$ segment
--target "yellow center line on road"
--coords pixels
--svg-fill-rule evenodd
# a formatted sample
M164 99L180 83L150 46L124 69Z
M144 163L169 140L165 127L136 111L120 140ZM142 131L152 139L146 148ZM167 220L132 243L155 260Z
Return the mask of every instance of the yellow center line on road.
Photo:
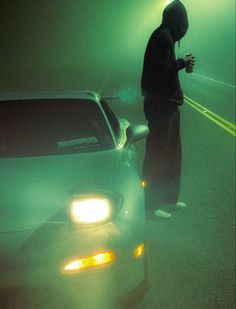
M203 115L218 125L226 131L235 137L236 135L236 126L232 123L228 121L220 116L211 111L200 104L193 100L187 96L184 96L185 102L189 105L195 109Z

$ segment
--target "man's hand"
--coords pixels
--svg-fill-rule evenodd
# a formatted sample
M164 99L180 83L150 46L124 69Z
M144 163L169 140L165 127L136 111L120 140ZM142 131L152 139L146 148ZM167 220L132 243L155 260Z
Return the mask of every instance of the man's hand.
M195 57L191 54L187 54L185 58L184 57L186 71L187 73L191 73L193 72L193 68L195 64Z

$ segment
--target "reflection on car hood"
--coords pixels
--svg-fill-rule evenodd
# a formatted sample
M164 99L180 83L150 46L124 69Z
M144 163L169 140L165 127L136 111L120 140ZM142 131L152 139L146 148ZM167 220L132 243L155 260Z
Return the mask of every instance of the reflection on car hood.
M53 224L65 224L65 215L68 204L73 194L88 192L93 192L99 190L111 190L112 186L112 182L114 155L114 150L77 154L71 155L53 156L22 158L0 159L0 171L1 175L0 182L0 232L19 231L36 228L46 222Z

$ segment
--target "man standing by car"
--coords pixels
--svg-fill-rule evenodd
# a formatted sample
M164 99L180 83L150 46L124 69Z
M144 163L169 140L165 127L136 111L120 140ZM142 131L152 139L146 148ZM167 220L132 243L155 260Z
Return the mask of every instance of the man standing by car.
M147 45L144 60L141 84L142 94L144 97L144 113L149 125L150 132L147 138L146 145L146 151L143 168L143 178L146 184L145 192L146 204L146 209L154 211L156 216L164 218L168 218L172 215L163 209L175 209L184 208L186 204L178 201L180 183L181 163L181 155L179 106L183 104L183 94L181 89L178 75L178 71L185 68L187 72L191 72L195 62L194 57L190 55L183 59L176 60L174 51L175 43L181 39L186 34L188 27L188 21L187 12L183 4L178 0L174 0L164 9L162 23L152 34Z

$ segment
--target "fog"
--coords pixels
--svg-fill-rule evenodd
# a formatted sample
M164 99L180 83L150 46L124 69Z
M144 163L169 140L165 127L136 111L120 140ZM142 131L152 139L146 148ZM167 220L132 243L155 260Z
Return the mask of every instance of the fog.
M138 308L153 308L152 304L157 304L161 308L211 308L221 308L233 305L234 243L235 194L234 139L221 127L224 119L234 123L235 106L235 0L182 0L188 11L190 26L186 35L181 41L180 52L176 47L176 55L184 56L189 51L196 56L196 64L193 74L186 74L183 69L180 75L184 93L204 106L201 113L187 104L181 106L181 117L183 148L182 198L191 206L183 215L176 215L171 223L157 224L153 221L147 221L147 234L150 248L148 259L150 290L145 302ZM144 54L147 41L153 30L160 25L166 0L30 0L0 0L0 92L22 91L75 90L90 89L105 95L120 95L120 101L131 105L112 105L123 116L133 122L145 123L141 104L134 109L132 103L141 103L140 88L140 79ZM144 139L137 147L141 167L144 154ZM214 112L216 117L205 117L205 106Z
M143 1L137 0L121 1L101 0L83 0L53 1L45 0L37 1L3 0L1 4L1 44L0 51L1 61L0 76L1 80L0 91L67 89L90 89L113 94L126 89L134 89L138 91L144 51L148 39L152 31L160 24L162 11L168 1L161 0L151 0ZM200 0L182 0L188 11L190 24L189 31L181 42L180 56L188 52L195 54L197 61L195 72L202 75L234 85L235 80L235 4L233 0L218 1L210 0L204 2Z

